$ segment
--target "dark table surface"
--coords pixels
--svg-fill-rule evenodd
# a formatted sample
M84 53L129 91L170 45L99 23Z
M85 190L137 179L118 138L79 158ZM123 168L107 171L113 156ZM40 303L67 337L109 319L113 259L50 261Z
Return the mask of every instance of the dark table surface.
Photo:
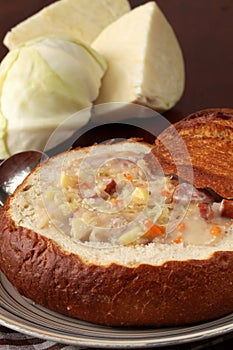
M233 108L233 0L157 0L158 4L173 27L176 33L183 51L186 68L186 85L184 95L174 108L164 114L167 119L172 122L180 119L192 113L201 109L213 107L229 107ZM0 61L6 55L7 49L3 46L2 41L5 34L10 28L47 5L53 2L53 0L0 0ZM51 342L24 336L4 327L0 327L0 347L28 349L62 349L65 345L57 344ZM227 336L213 339L203 342L188 344L178 347L170 347L169 349L215 349L233 349L232 334L228 334ZM130 0L132 7L148 2L144 0Z

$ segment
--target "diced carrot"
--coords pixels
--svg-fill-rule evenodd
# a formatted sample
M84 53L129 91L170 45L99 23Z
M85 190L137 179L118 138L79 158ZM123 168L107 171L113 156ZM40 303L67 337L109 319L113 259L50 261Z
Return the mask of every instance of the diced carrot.
M180 235L176 237L173 241L173 242L178 244L182 242L182 236Z
M170 195L170 191L169 191L165 189L163 191L162 189L161 195L167 197Z
M133 179L132 175L128 173L123 173L124 176L128 181L132 181Z
M144 221L144 225L149 229L145 232L144 237L145 237L150 240L153 240L154 238L162 236L165 233L166 229L164 226L162 226L155 224L150 220L149 219L145 219Z
M176 231L184 231L186 226L184 222L182 222L178 224L176 228Z
M111 202L117 204L118 200L117 198L113 197L110 199Z
M144 236L149 239L152 240L157 237L163 236L165 232L165 231L161 225L161 227L157 225L153 225L145 234Z
M219 236L221 234L222 230L220 226L216 224L213 224L210 229L210 233L214 236Z

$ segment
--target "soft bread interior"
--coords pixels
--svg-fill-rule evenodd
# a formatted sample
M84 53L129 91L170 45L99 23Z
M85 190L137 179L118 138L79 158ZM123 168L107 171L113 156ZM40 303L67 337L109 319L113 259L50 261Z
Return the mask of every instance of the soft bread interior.
M79 149L64 153L45 162L32 173L27 178L22 185L18 188L13 196L10 200L9 212L13 220L17 226L21 226L34 231L43 236L53 241L62 249L65 254L73 253L78 255L84 262L88 264L109 265L113 263L134 267L142 264L159 265L172 260L184 261L192 259L208 259L211 255L217 251L233 251L233 232L231 225L221 240L215 246L181 244L154 242L144 245L123 246L125 245L112 246L101 242L90 245L80 242L65 233L55 225L44 226L39 223L45 214L46 216L47 206L46 201L43 195L44 187L46 183L53 182L62 172L65 166L78 158L86 158L92 151L99 155L100 149L111 156L119 151L128 152L142 152L149 153L151 149L149 145L142 143L132 141L109 145L101 145ZM193 231L194 236L203 233Z

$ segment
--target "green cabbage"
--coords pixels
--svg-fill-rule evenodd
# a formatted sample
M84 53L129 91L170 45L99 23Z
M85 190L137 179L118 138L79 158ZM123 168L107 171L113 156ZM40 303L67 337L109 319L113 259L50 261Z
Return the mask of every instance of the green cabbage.
M56 37L38 39L27 43L20 47L9 52L3 60L0 67L0 160L14 153L28 149L43 149L51 133L68 117L80 110L91 106L93 101L97 98L102 78L106 69L106 63L102 57L87 45L75 40ZM84 120L77 120L76 129L88 122L89 116Z

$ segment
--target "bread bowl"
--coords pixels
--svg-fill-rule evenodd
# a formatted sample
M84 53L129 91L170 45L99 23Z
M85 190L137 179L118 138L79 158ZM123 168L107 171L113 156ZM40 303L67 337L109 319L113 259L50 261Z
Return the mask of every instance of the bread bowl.
M87 321L110 326L172 326L189 324L213 319L233 311L233 240L231 200L232 190L226 179L232 180L232 172L224 167L224 181L214 172L206 175L220 146L229 159L228 168L232 167L230 160L232 156L233 114L230 110L210 110L193 115L175 125L179 135L187 146L193 165L193 184L186 178L188 165L181 161L177 168L164 145L169 145L169 152L175 148L175 144L166 142L170 137L173 128L164 131L153 146L134 139L115 144L101 144L69 151L50 159L39 166L23 182L1 210L0 227L1 242L0 251L0 266L2 271L21 294L52 310ZM200 172L213 181L213 189L202 179L199 184ZM203 142L205 146L205 162L199 163ZM216 142L210 142L211 148L206 147L210 135ZM220 170L222 158L218 157L218 165ZM180 196L184 190L188 191L185 196ZM175 225L168 226L172 221Z

